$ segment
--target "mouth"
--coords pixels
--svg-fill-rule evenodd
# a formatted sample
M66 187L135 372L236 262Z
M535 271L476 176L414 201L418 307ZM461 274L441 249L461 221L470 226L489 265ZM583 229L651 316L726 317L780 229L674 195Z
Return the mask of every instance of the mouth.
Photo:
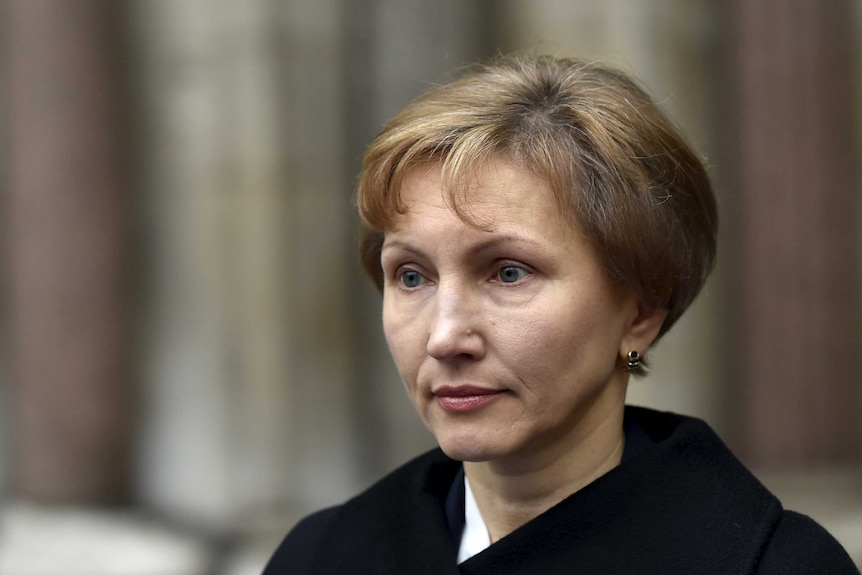
M455 413L462 413L471 412L487 406L497 400L504 391L468 385L461 386L443 386L432 392L438 404L445 411Z

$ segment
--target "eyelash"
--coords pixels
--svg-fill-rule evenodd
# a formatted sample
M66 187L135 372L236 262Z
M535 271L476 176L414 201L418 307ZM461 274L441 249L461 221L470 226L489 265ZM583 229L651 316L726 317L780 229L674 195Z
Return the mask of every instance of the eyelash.
M495 271L492 277L492 281L500 285L509 286L514 286L519 285L530 278L534 274L531 270L522 264L510 261L505 261L496 267ZM396 270L394 275L399 288L408 291L413 291L421 287L429 282L428 278L421 272L411 267L400 266ZM524 275L511 282L503 281L501 274L505 269L515 269ZM411 286L405 284L405 279L408 274L415 274L418 281L416 285Z

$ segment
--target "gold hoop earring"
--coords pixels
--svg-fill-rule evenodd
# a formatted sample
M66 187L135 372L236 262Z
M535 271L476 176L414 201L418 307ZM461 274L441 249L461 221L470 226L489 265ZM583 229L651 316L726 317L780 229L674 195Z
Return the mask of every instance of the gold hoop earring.
M628 353L627 358L626 371L632 372L638 370L640 367L640 363L641 359L640 354L635 350L633 350Z

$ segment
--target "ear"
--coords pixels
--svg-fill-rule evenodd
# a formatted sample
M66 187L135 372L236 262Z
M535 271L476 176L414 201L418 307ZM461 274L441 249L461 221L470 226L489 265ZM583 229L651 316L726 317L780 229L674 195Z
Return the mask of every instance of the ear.
M626 357L631 350L638 351L641 355L645 353L657 336L669 310L662 308L648 308L638 303L638 310L621 341L620 356Z

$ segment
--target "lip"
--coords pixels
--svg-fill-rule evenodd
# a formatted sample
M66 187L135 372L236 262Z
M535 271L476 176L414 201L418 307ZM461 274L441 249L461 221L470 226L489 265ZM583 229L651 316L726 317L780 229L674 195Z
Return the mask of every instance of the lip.
M461 386L443 386L432 392L441 408L448 412L459 413L464 413L474 411L482 408L494 402L504 391L468 385Z

